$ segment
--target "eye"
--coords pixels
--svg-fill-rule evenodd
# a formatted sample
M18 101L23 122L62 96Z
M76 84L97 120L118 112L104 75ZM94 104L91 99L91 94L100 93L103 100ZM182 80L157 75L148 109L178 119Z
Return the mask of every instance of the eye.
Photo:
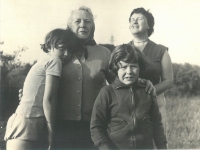
M81 21L80 20L76 20L75 23L80 23Z
M126 67L128 66L122 66L119 68L124 69L128 68Z
M129 66L134 70L138 69L138 66Z
M133 19L132 17L131 22L135 21L134 17Z
M85 20L86 23L90 23L92 21L88 20Z
M58 44L56 47L56 49L63 51L65 51L67 49L67 45L63 44Z

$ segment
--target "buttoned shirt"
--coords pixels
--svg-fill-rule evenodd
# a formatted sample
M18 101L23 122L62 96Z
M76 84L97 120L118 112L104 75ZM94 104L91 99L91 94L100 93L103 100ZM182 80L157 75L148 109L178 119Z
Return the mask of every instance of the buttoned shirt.
M64 65L62 70L60 87L59 91L58 114L59 119L66 120L77 120L90 121L93 107L96 98L98 94L101 89L105 84L105 79L110 83L114 80L114 76L110 73L108 68L111 52L107 48L97 45L92 46L87 46L88 56L85 60L84 54L79 60L74 54L71 59L71 60Z

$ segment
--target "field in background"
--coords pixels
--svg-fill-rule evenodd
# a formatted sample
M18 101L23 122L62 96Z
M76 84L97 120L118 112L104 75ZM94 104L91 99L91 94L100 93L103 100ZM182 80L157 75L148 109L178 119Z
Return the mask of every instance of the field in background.
M169 97L166 98L167 104L166 109L167 107L168 127L167 131L168 137L168 148L171 149L200 149L200 97L186 98L187 97L180 98L182 97L167 98Z
M180 98L182 97L174 97L172 98L166 97L167 104L166 109L167 107L168 127L167 131L168 137L168 148L171 149L200 149L200 97L186 98L187 97ZM0 121L0 125L4 128L0 128L0 150L1 150L1 146L5 145L5 142L3 142L3 137L5 129L1 123Z

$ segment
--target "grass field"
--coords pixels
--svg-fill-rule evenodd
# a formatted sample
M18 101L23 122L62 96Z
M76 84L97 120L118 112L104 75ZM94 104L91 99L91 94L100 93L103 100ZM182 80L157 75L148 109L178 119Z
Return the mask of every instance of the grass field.
M183 98L179 97L175 97L173 98L166 98L167 104L166 109L167 107L168 127L167 131L168 137L168 148L171 149L200 149L200 101L200 97L187 98L185 97Z
M167 97L166 100L167 104L166 109L167 107L168 127L167 131L168 139L168 148L171 149L200 149L200 101L200 97L187 98L175 97L171 98ZM3 138L5 130L4 126L1 121L0 124L2 128L0 128L0 147L1 147L6 144L3 140Z

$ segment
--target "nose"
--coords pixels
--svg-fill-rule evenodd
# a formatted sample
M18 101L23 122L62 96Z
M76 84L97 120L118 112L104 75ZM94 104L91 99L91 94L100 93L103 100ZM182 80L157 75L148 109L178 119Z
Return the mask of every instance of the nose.
M131 74L132 72L132 71L131 67L127 67L126 72L126 73Z
M136 23L138 23L138 19L134 19L132 22L135 24Z
M64 56L67 56L68 53L67 49L64 53Z
M80 27L85 27L85 21L83 20L81 20Z

